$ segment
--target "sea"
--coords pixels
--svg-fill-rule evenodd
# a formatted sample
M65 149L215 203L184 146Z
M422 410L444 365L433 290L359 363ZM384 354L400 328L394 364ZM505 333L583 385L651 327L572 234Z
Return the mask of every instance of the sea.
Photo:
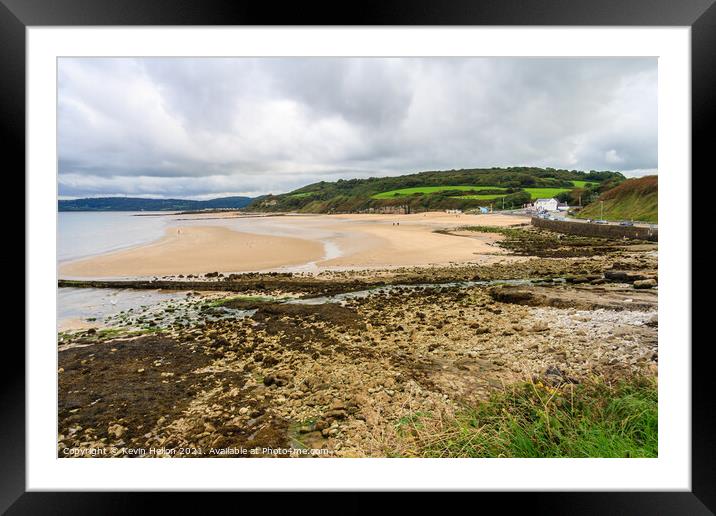
M238 231L282 237L296 237L296 225L287 220L292 216L268 217L214 218L198 218L189 214L177 215L170 212L58 212L57 260L59 264L66 262L151 242L162 238L168 228L176 226L207 225L224 227ZM322 219L320 228L309 225L301 226L301 237L322 242L325 249L324 259L334 258L341 255L340 251L331 241L341 233L324 228L332 222Z
M288 220L289 216L274 217L214 218L198 218L190 214L180 215L169 212L59 212L57 228L57 264L149 243L161 239L169 228L177 226L208 225L225 227L234 230L267 235L295 237L297 227ZM57 301L58 327L64 326L64 321L91 320L98 323L122 310L141 305L150 304L186 294L181 292L137 291L126 289L91 289L59 288ZM320 228L308 224L301 227L301 237L322 241L325 249L324 260L339 256L341 252L332 240L341 233L324 227L331 223L323 220Z
M59 212L57 230L57 258L59 263L104 253L138 245L156 240L162 237L166 229L174 223L173 217L167 216L166 212L153 213L149 212Z

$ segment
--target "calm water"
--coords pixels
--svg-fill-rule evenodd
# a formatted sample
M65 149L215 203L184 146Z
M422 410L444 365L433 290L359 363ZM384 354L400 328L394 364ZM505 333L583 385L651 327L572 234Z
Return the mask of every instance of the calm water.
M161 238L164 234L165 229L173 223L173 217L166 216L166 212L161 216L135 216L137 212L58 212L58 223L57 260L62 262L111 251L152 241Z
M239 231L278 236L297 236L297 227L283 217L231 219L197 219L191 216L179 216L165 212L152 213L144 212L58 212L57 259L60 263L148 243L162 238L168 228L175 226L209 225L225 227ZM138 308L144 305L154 305L185 296L186 292L171 292L60 288L58 292L57 317L60 326L69 321L90 321L94 324L99 324L107 318L129 308ZM300 236L321 241L324 245L326 259L341 255L340 251L332 240L342 233L323 228L301 227Z
M144 306L154 305L161 302L185 298L187 292L175 292L147 290L64 288L58 288L57 311L58 326L62 326L64 322L74 320L89 321L101 325L105 319L131 308L135 309Z
M165 212L58 212L58 241L57 258L59 263L155 241L164 236L166 229L175 226L221 226L238 231L275 236L298 237L319 241L324 245L325 253L323 259L331 259L341 255L341 251L333 241L343 233L325 228L339 222L319 218L321 227L317 227L313 224L304 224L299 227L289 221L290 217L208 218L199 219L190 215L180 216Z

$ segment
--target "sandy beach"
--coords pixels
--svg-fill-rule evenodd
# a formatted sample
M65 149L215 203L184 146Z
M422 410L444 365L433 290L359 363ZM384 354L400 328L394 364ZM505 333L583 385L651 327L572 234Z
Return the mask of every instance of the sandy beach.
M493 245L499 235L477 233L469 237L434 232L469 225L506 226L528 222L526 217L503 215L459 215L434 212L406 215L345 215L293 216L262 218L261 225L249 226L239 231L220 225L231 216L195 216L190 219L176 217L178 225L167 229L165 236L156 242L106 254L60 264L60 276L67 278L102 278L202 274L216 271L225 273L278 270L301 270L352 269L473 262L486 263L507 259L503 250Z
M324 249L321 243L298 238L278 237L237 232L221 227L180 227L168 229L165 237L155 243L68 263L60 267L60 275L72 277L113 277L171 275L225 271L237 272L266 269L282 266L298 265L322 258Z

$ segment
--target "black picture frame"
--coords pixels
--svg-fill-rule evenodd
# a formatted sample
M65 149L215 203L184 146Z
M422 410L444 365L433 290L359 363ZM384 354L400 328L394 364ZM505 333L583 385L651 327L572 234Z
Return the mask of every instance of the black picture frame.
M716 0L513 0L493 1L455 0L447 2L385 0L351 4L313 2L277 4L233 1L203 0L0 0L0 112L6 167L10 156L16 170L25 170L25 29L30 26L189 25L383 25L642 26L690 26L692 59L692 169L706 168L716 107ZM688 492L552 493L511 493L498 500L506 509L527 502L532 513L569 514L710 514L716 511L716 446L712 437L714 377L708 356L710 338L692 345L692 490ZM25 493L25 356L19 344L6 342L6 366L0 375L0 427L1 459L0 510L12 514L125 514L131 510L159 510L180 502L184 512L208 509L206 497L201 502L182 494L148 495L135 493ZM372 503L355 498L343 507L366 510ZM273 498L273 503L295 504L295 497ZM212 494L211 502L225 503L225 496ZM484 493L482 497L493 498L500 494ZM23 181L15 192L25 191ZM422 503L419 495L411 503Z

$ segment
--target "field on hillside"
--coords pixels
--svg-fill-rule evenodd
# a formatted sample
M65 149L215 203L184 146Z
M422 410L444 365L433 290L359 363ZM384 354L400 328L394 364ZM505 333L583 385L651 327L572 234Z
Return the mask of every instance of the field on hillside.
M524 188L524 190L530 194L532 200L543 198L549 198L554 197L560 193L570 191L570 188ZM504 195L496 194L475 194L473 195L454 196L453 198L460 199L467 199L490 200L501 198Z
M448 186L429 186L406 188L388 191L372 195L372 199L391 199L403 196L409 196L417 194L429 194L444 191L482 191L487 190L492 191L496 190L501 191L507 190L503 187L489 186L446 185ZM560 193L570 191L570 188L524 188L524 190L530 194L532 199L545 198L554 197ZM501 194L471 194L462 196L453 196L453 198L462 199L467 199L490 200L500 198ZM580 187L588 183L585 181L573 181L576 187Z
M315 194L317 192L301 192L299 193L294 193L289 195L289 197L296 198L302 198L311 196Z
M598 183L580 180L571 180L572 184L577 188L585 188L588 186L593 186L598 184Z
M275 195L271 194L255 198L248 211L323 213L379 211L400 205L408 205L411 211L424 211L452 209L468 209L491 202L498 202L507 195L506 205L519 205L538 198L551 197L581 188L589 190L581 196L585 204L598 195L596 188L608 181L617 183L625 179L621 173L608 171L582 171L533 167L456 169L417 172L398 176L340 179L336 181L321 181L306 185L293 191Z
M485 200L492 200L504 197L504 195L498 194L472 194L474 195L451 196L451 198L458 199L464 199Z
M530 194L532 199L533 200L541 198L551 198L561 193L570 191L572 189L566 188L524 188L524 190Z
M417 194L429 194L442 191L454 191L452 190L467 191L498 190L501 191L507 189L503 187L491 186L449 185L444 186L428 186L405 188L378 193L373 195L372 198L377 199L389 199L400 196L407 196Z

